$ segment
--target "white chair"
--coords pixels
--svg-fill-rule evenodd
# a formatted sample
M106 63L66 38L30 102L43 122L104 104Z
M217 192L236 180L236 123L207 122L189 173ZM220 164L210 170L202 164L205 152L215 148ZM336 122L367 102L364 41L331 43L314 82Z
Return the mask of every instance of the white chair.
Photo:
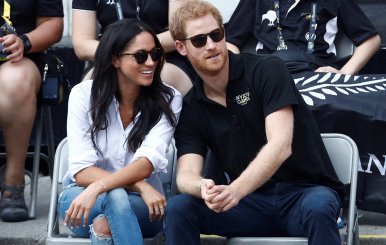
M334 42L336 50L336 57L339 59L347 59L353 54L355 49L355 45L353 44L352 40L348 38L348 37L343 31L339 31L336 36Z
M347 213L347 227L343 234L341 234L342 244L353 245L351 244L359 245L358 219L356 209L357 174L357 169L359 162L359 155L357 147L354 141L346 135L340 134L322 134L322 138L327 151L338 177L341 182L346 185L350 185L349 197L349 201ZM234 237L227 240L226 244L229 245L277 245L295 245L308 244L307 238L299 237Z
M71 234L59 230L59 219L57 211L57 205L58 193L60 193L62 189L61 184L68 167L68 147L67 138L64 138L58 146L55 154L51 196L50 201L50 208L48 218L48 232L46 240L46 245L53 245L70 244L72 245L91 244L91 240L87 238L79 238L71 236ZM176 194L176 147L175 149L174 138L169 147L167 154L167 158L169 162L167 169L167 173L161 173L161 179L166 197L168 198ZM157 239L149 238L145 238L145 244L153 244L157 242Z

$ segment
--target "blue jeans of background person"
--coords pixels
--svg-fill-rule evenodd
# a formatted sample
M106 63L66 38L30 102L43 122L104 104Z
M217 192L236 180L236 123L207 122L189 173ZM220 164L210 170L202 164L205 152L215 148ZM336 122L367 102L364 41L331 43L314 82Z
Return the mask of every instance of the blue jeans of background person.
M110 236L96 237L92 237L92 241L98 241L98 244L143 244L143 237L152 237L158 233L162 227L162 221L156 221L150 222L149 217L148 209L142 198L136 193L128 192L122 188L118 188L99 195L89 215L89 222L86 226L74 227L71 231L76 235L80 237L90 237L90 226L94 219L101 214L106 217L111 231L113 243ZM75 184L71 184L64 189L59 198L58 203L58 208L61 218L64 219L66 210L70 207L71 203L85 188L80 187ZM96 235L91 232L91 237Z
M214 234L227 237L242 236L256 237L273 236L299 236L308 237L309 243L313 245L322 244L336 245L340 244L340 237L336 222L340 208L340 200L336 192L328 187L312 185L278 183L264 188L258 192L250 194L241 200L237 206L224 213L217 213L209 209L202 200L189 195L183 194L172 197L168 202L165 219L166 240L168 245L191 244L200 244L200 234Z

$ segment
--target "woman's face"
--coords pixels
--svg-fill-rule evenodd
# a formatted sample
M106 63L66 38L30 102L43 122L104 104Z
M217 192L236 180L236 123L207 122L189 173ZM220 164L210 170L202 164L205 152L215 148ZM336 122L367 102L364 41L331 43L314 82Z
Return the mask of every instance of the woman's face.
M148 86L152 83L155 70L158 64L158 61L160 57L160 50L156 49L155 43L153 37L150 33L146 32L142 32L136 36L128 47L122 51L120 56L113 60L113 66L117 69L118 83L130 83L134 85L143 86Z

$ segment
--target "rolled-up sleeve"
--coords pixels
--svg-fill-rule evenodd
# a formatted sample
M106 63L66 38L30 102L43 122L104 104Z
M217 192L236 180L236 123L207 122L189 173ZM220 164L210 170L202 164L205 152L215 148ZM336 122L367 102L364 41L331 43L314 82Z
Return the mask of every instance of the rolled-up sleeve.
M84 82L75 86L70 93L68 105L67 128L67 134L69 150L69 157L68 161L69 171L72 181L76 173L87 167L95 165L99 158L97 152L94 148L89 131L91 121L89 117L89 106L91 81L84 81Z
M155 172L165 171L168 162L166 158L166 153L174 133L175 127L171 125L166 116L162 114L162 116L158 123L150 130L148 134L145 138L140 147L135 153L132 162L142 157L146 157L152 164ZM178 91L174 89L175 93L174 97L171 103L171 108L177 120L178 120L182 107L182 96Z

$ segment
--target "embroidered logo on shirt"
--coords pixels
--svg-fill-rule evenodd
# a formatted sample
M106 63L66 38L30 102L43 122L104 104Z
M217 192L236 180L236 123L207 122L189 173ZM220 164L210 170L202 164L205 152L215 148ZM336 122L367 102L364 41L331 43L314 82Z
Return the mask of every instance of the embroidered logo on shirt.
M268 26L274 26L274 23L277 18L275 11L271 10L270 9L267 13L262 15L262 19L261 23L262 22L266 19L269 21Z
M250 92L246 92L246 93L239 95L236 96L236 100L239 105L245 105L249 102L247 101L250 101Z
M114 5L115 4L115 0L109 0L105 3L108 5Z

